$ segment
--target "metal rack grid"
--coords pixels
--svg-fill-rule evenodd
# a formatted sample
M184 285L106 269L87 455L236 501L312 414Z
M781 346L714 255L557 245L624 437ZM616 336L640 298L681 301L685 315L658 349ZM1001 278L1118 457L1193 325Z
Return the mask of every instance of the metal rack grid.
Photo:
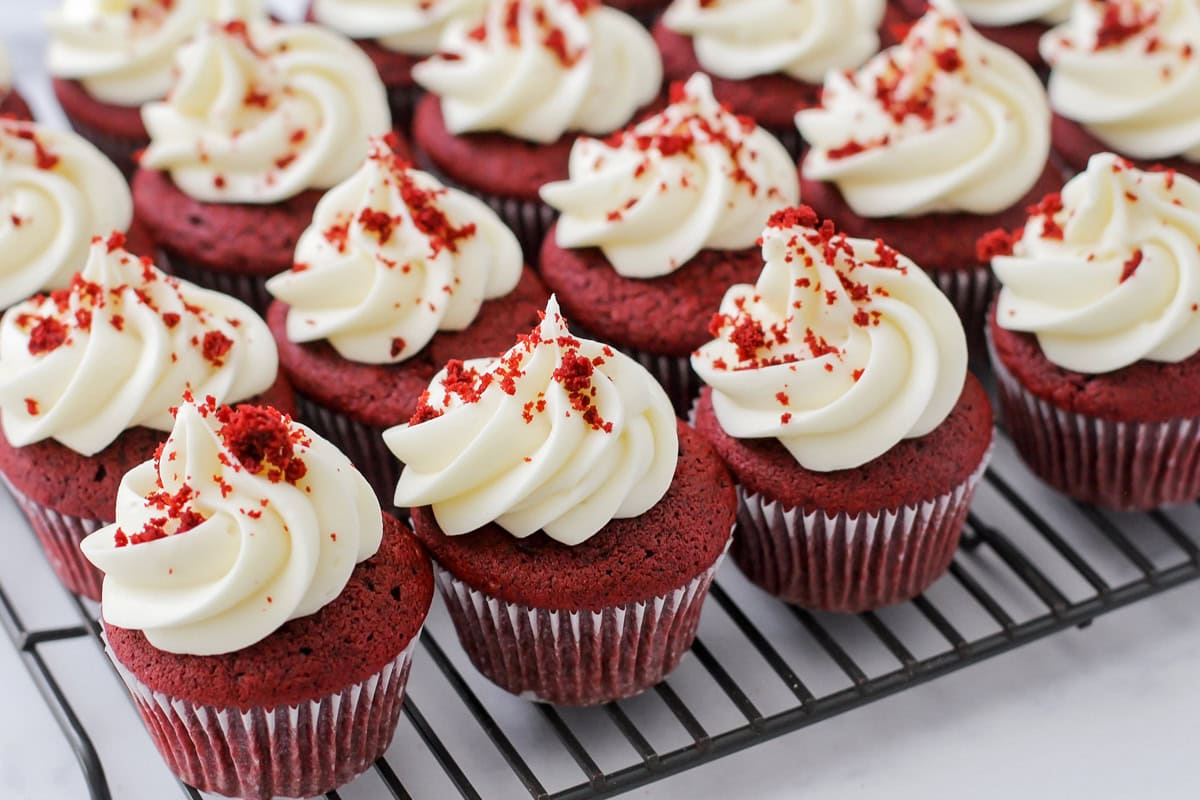
M1200 576L1200 507L1189 507L1142 515L1112 514L1054 496L1030 477L1001 433L996 461L986 476L967 524L962 547L949 571L927 594L901 606L849 617L812 613L767 599L727 564L715 582L693 654L675 675L644 697L587 710L564 710L514 699L487 684L465 662L443 611L434 614L423 638L404 710L402 738L363 780L373 785L354 794L382 799L448 795L406 787L416 744L463 799L504 796L568 800L609 797L847 711L1062 630L1089 624L1095 617ZM52 627L27 627L9 589L0 579L0 619L76 755L93 800L113 799L96 742L68 697L45 650L64 640L99 640L94 607L71 597L76 623ZM473 722L475 742L488 741L491 757L501 759L514 782L508 787L485 786L472 772L478 753L446 738L450 724L435 726L423 710L436 708L438 720L453 714ZM502 725L495 710L507 704L523 716L520 725ZM544 735L535 748L517 739L528 726L540 726ZM681 730L683 740L663 746L663 726ZM201 798L201 794L181 784L182 797ZM121 688L114 680L111 702L120 703ZM712 721L715 707L728 709L722 720ZM540 754L546 742L555 743L557 753Z

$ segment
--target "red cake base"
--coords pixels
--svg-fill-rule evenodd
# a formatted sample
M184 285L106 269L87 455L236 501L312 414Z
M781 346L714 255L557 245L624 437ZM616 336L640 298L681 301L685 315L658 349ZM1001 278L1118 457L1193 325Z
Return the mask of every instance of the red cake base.
M1080 124L1054 113L1052 120L1052 140L1055 150L1069 167L1076 171L1085 171L1089 158L1096 153L1111 152L1111 148L1088 131ZM1200 163L1189 161L1182 158L1170 158L1158 161L1132 159L1128 159L1143 171L1158 167L1172 169L1195 180L1200 180Z
M73 129L94 144L128 176L136 169L135 153L149 145L149 136L142 121L139 107L108 104L93 98L78 80L53 79L53 90Z

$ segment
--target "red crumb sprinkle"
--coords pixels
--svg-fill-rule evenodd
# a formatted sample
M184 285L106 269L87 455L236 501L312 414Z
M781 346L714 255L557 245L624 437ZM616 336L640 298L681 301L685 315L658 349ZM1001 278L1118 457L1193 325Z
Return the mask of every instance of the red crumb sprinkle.
M54 317L48 316L37 318L30 332L30 337L27 350L33 355L39 355L54 351L66 341L68 333L64 324Z
M167 312L162 314L162 318L165 325L169 328L173 328L180 322L181 317L178 313L172 312Z
M789 412L785 412L781 414L780 420L781 424L788 424L791 420L793 415Z
M36 416L40 413L38 401L34 398L28 396L24 401L27 413L31 416Z
M1159 10L1154 8L1140 9L1134 4L1123 0L1111 0L1106 3L1101 23L1097 31L1094 49L1099 50L1120 45L1142 32L1156 21L1159 15Z
M1124 263L1119 282L1123 283L1135 275L1143 260L1143 252L1140 248L1135 250L1130 258Z
M124 234L118 231L113 231L109 236L105 242L106 248L108 253L112 253L119 249L124 249L126 242L126 238Z
M224 359L234 344L233 340L218 330L210 330L204 334L201 350L204 358L217 367L224 365Z
M864 373L864 369L856 369L852 371L852 379L854 382L858 382Z
M264 474L272 482L284 481L295 485L307 472L307 466L297 451L297 447L306 447L311 443L302 430L293 426L289 417L272 408L263 406L242 405L235 408L222 407L215 412L222 425L218 432L227 448L244 468L255 474Z
M190 485L184 484L175 494L162 490L150 493L143 501L146 508L162 512L161 516L152 517L139 532L129 535L119 528L114 539L115 546L122 547L150 542L190 531L204 522L206 517L192 508L191 504L195 497L195 491ZM156 461L162 456L160 448Z
M1032 217L1041 217L1043 221L1043 228L1042 233L1043 237L1049 239L1062 240L1064 236L1063 229L1055 219L1055 215L1063 210L1063 206L1060 193L1049 193L1038 204L1028 207L1027 212Z
M988 263L994 258L1000 256L1009 256L1013 254L1013 249L1018 236L1010 233L1002 229L998 228L984 234L976 241L976 257L982 263Z
M396 337L391 340L390 349L390 357L394 358L400 355L406 347L406 340L401 337Z

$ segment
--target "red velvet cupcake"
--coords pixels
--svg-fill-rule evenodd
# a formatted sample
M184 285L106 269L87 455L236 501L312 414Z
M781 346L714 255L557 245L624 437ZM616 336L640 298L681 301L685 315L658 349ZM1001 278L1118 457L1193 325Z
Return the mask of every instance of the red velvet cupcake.
M1074 0L967 0L957 0L957 4L979 33L994 42L1016 53L1033 66L1039 68L1045 66L1039 51L1039 41L1052 25L1063 22L1068 18ZM912 18L921 17L929 0L890 0L890 2Z
M122 480L116 522L88 537L82 548L105 574L102 613L108 650L162 756L179 779L201 790L249 800L317 795L333 790L370 768L389 746L398 721L413 649L432 601L432 575L427 557L402 523L382 514L367 483L334 447L275 409L261 406L221 407L184 402L161 453L130 471Z
M635 18L645 26L650 27L660 14L669 4L669 0L603 0L604 4L617 9Z
M542 245L541 274L579 328L631 355L660 380L680 415L685 415L700 387L687 362L691 352L709 339L707 324L727 285L753 280L761 267L755 244L765 221L775 211L798 201L797 175L789 155L779 142L747 118L736 116L715 101L708 76L699 73L687 83L672 86L672 103L662 112L605 141L581 138L572 149L569 180L543 186L542 198L562 215Z
M1101 154L1057 196L1048 199L992 262L1003 287L988 326L1002 409L1016 448L1032 470L1053 487L1074 498L1117 509L1143 510L1200 499L1200 399L1200 321L1200 191L1200 182L1170 172L1144 172L1111 154Z
M390 506L400 468L382 442L382 431L408 420L417 409L418 399L441 364L449 360L483 357L502 351L517 334L533 326L549 295L533 272L522 265L521 250L514 236L481 200L457 190L444 188L430 175L413 169L379 140L373 140L367 160L357 173L327 193L318 206L311 227L300 237L294 268L271 279L266 286L277 299L268 311L268 321L279 347L282 368L297 389L301 417L345 452L372 484L385 506Z
M282 25L260 21L209 26L178 53L179 78L168 101L144 106L143 117L152 138L132 182L137 215L161 249L173 271L181 277L238 297L263 312L271 299L263 287L267 277L289 268L296 240L309 223L321 192L352 175L365 157L368 136L385 134L391 129L385 91L371 63L349 40L314 25ZM223 104L230 91L244 96L240 106L230 109Z
M712 76L714 95L734 112L752 117L781 141L795 159L800 154L801 140L794 123L795 112L818 104L823 80L828 71L856 69L879 50L885 9L885 0L842 0L781 4L771 0L675 0L652 30L661 53L668 81L684 81L700 70Z
M856 74L830 73L820 107L798 113L797 126L811 146L801 166L801 195L822 217L832 218L849 237L881 238L919 263L954 302L974 349L982 354L984 316L994 289L990 271L974 250L980 234L996 227L1016 224L1031 203L1061 186L1061 177L1049 160L1049 111L1045 93L1034 70L1015 54L981 37L958 11L936 2L899 44L880 53Z
M733 286L726 295L712 327L717 338L698 350L692 364L707 384L695 411L694 425L719 451L737 480L740 503L733 558L751 581L786 601L825 611L857 612L910 599L923 591L950 566L976 485L986 467L992 439L992 416L985 390L968 371L965 335L950 303L915 263L878 240L850 239L805 207L775 214L762 237L764 268L756 284Z
M85 267L64 290L32 298L9 309L0 324L0 471L41 541L54 570L71 591L98 600L101 576L83 559L77 544L85 535L114 519L114 500L120 475L151 455L172 425L170 411L187 389L229 402L263 398L290 410L291 390L277 374L276 350L266 324L241 302L165 276L146 257L140 260L121 249L122 237L114 233L107 242L96 239Z
M413 506L414 531L435 557L439 586L467 654L485 676L514 695L565 705L594 705L632 696L663 680L690 647L709 586L728 543L737 503L729 475L709 446L675 419L665 393L642 367L606 345L572 336L552 299L541 324L498 359L451 363L435 378L411 423L386 432L386 443L406 466L395 493L398 506Z
M567 178L570 148L578 134L607 135L629 123L639 109L657 100L662 84L662 64L649 33L633 19L594 0L490 0L483 25L474 29L450 28L441 44L441 53L414 68L415 79L430 92L418 105L412 131L419 164L448 182L484 198L516 234L529 261L534 259L553 218L553 211L539 200L538 191L544 183Z
M1052 130L1054 148L1075 171L1085 169L1092 154L1112 151L1145 169L1157 164L1200 180L1200 72L1196 55L1200 50L1200 7L1191 2L1134 3L1127 0L1076 4L1069 21L1047 34L1041 42L1042 54L1050 65L1049 100L1055 113Z

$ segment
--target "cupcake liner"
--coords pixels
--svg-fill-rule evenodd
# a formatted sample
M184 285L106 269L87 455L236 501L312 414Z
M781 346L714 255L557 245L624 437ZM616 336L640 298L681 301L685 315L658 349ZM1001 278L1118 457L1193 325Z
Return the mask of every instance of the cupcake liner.
M963 323L972 355L982 357L986 351L984 332L986 326L987 312L996 289L996 280L990 268L985 265L962 269L932 270L927 273L934 281L942 292L951 300Z
M483 675L505 690L531 700L571 706L596 705L636 695L662 681L677 666L695 638L703 603L725 551L712 566L677 590L651 599L592 611L549 610L508 602L472 588L435 564L438 588L447 606L464 650Z
M106 647L109 656L132 696L151 737L170 769L184 782L200 790L248 800L267 800L274 797L309 797L331 791L366 771L389 747L397 726L417 636L377 674L337 692L297 706L258 707L248 710L202 705L152 690L131 673Z
M38 538L51 567L65 587L71 592L95 601L100 601L103 574L84 557L79 544L85 537L109 523L104 521L73 516L61 513L29 497L15 487L5 475L4 482L26 517Z
M1166 505L1185 503L1200 499L1200 418L1183 418L1157 423L1114 421L1064 410L1032 394L1012 375L992 352L1001 410L1009 434L1026 465L1048 485L1075 499L1118 510L1149 510Z
M974 492L990 458L990 448L970 477L947 493L921 503L867 513L828 513L787 506L739 486L738 526L732 551L733 560L750 580L768 592L790 603L817 610L853 613L905 601L923 592L946 571L954 555Z
M265 317L267 309L273 299L265 287L266 282L271 276L264 275L260 276L238 272L216 270L192 263L172 252L166 252L167 264L171 273L184 280L237 298L248 304L260 315Z
M769 131L784 147L794 161L799 161L804 142L798 129L793 126L781 130L769 129Z
M372 426L354 419L347 415L328 408L297 392L296 401L299 418L329 440L350 459L353 465L366 477L384 508L389 509L393 507L396 487L402 470L402 465L387 448L382 437L385 429Z
M619 348L625 353L647 369L663 387L671 401L677 416L686 418L703 385L701 380L691 367L690 359L686 357L656 354L629 348Z
M137 167L135 154L149 145L149 139L133 139L113 135L86 125L67 114L68 122L74 131L97 147L107 158L115 164L128 180Z

